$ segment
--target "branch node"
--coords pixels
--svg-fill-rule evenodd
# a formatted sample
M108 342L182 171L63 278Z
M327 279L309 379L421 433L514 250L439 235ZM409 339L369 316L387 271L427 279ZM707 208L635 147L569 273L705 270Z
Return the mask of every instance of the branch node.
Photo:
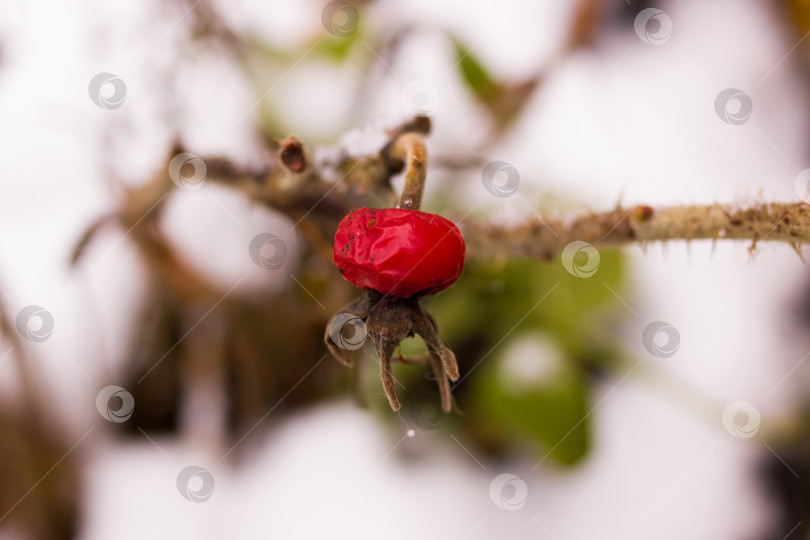
M307 167L307 159L305 150L302 143L295 136L288 136L285 140L281 142L278 153L281 161L289 170L295 173L301 173L305 171Z

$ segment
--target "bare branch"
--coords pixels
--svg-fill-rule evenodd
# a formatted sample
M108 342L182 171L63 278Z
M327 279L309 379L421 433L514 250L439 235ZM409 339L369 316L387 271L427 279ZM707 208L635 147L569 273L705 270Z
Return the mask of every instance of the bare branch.
M782 241L794 245L810 242L810 204L799 203L766 203L747 206L720 205L664 207L655 209L649 206L638 206L628 209L618 209L603 213L592 213L567 221L552 219L511 227L502 227L479 222L465 223L464 232L468 258L527 256L533 258L550 259L572 241L584 241L596 246L618 246L629 243L641 243L655 241L704 239L718 240L723 239L750 240L754 248L759 241Z

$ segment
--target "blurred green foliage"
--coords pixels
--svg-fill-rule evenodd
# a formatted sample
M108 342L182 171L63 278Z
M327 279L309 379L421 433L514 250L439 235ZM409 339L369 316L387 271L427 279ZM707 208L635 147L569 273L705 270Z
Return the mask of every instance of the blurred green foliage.
M563 465L575 464L586 455L590 443L589 423L585 416L588 409L590 375L614 364L618 359L618 346L605 327L605 317L615 309L617 302L610 289L619 289L623 273L621 254L612 250L602 250L598 271L591 278L580 278L567 273L558 258L548 262L515 259L499 263L469 263L456 284L436 297L430 308L437 320L447 343L456 351L475 352L474 357L459 358L468 388L457 394L462 409L468 415L460 421L478 423L469 427L474 436L487 438L483 446L509 447L515 442L528 442L541 457L547 455ZM564 361L549 377L522 381L509 377L505 367L512 343L537 335L540 331ZM537 355L523 359L527 364L548 362L539 349Z
M359 42L363 32L359 30L342 37L337 37L333 36L322 40L318 42L314 51L316 55L321 56L336 63L341 63L346 61L355 45Z
M484 102L488 102L501 92L502 90L477 57L469 47L467 47L458 40L453 39L454 52L463 79L470 90L472 90L476 97Z

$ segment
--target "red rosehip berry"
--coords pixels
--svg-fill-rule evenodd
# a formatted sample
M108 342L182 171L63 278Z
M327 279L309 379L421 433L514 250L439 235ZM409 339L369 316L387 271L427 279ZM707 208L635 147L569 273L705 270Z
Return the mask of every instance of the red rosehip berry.
M345 217L340 223L335 237L334 260L343 277L359 288L375 290L383 294L406 298L439 292L453 284L462 272L465 255L465 244L460 231L452 222L440 216L419 211L394 208L378 209L360 208Z

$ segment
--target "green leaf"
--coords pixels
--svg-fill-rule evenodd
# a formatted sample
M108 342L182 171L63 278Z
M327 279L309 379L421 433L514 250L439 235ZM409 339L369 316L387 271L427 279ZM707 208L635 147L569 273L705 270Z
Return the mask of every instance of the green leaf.
M616 340L603 319L607 317L624 316L624 308L610 289L620 294L623 266L620 254L616 250L600 249L599 268L590 278L575 277L564 268L559 256L549 262L526 259L511 259L503 263L470 261L454 286L427 300L426 306L436 318L444 340L456 351L474 351L477 356L458 359L468 369L477 365L469 374L468 387L463 393L462 408L469 407L469 416L477 419L475 429L500 444L508 445L515 442L530 442L538 449L538 460L548 454L549 459L564 465L576 464L587 453L589 446L589 424L585 419L589 389L588 380L594 369L610 369L621 355ZM511 343L540 331L558 347L563 366L558 375L538 386L530 387L502 376L503 366L509 359Z
M557 257L551 261L539 261L527 259L512 259L502 264L477 261L468 263L459 279L454 286L436 296L427 306L438 320L442 333L450 342L474 339L491 341L493 345L507 334L540 328L552 330L565 340L570 337L576 341L577 337L593 325L594 318L606 308L617 306L618 301L610 289L619 290L622 273L621 257L616 250L602 249L600 253L600 264L595 274L589 278L576 277L567 272Z
M353 49L355 44L359 43L359 39L362 34L359 29L346 36L330 38L322 40L315 49L315 53L336 63L342 63L346 60Z
M489 103L499 95L502 89L495 81L478 58L474 54L472 49L466 47L458 39L453 39L456 60L465 83L472 91L477 98L486 103Z
M587 419L587 386L583 376L574 369L566 369L549 380L529 386L513 377L503 376L506 357L502 354L483 367L474 382L472 406L476 420L484 423L486 431L497 434L500 439L508 441L532 441L540 458L549 458L561 465L570 466L579 462L587 453L590 446L589 423ZM508 346L503 352L510 354Z

